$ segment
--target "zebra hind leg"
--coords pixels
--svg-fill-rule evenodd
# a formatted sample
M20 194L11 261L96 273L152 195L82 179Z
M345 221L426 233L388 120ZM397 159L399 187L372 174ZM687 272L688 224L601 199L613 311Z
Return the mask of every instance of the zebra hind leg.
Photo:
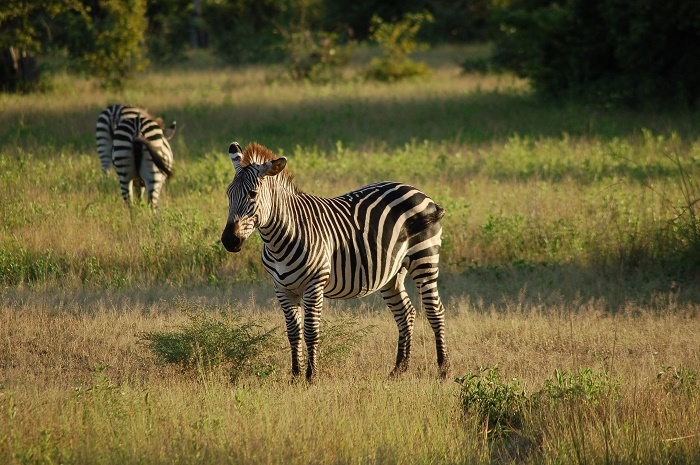
M133 189L133 183L134 185L133 179L128 180L120 179L120 185L122 193L122 196L127 206L131 206L132 202L133 194L132 195Z
M135 178L133 183L134 187L134 196L135 198L137 203L141 203L144 196L145 185L144 181L140 178L136 177L138 178Z
M404 279L406 275L406 269L402 268L392 281L380 290L382 297L394 316L398 329L398 341L396 363L389 376L393 377L399 375L407 370L409 363L412 337L416 311L411 302L404 286Z
M440 378L446 378L449 368L449 359L447 353L445 335L445 311L444 306L439 296L437 284L438 270L437 263L425 262L410 269L410 274L419 291L421 300L424 310L435 336L436 343L437 361Z

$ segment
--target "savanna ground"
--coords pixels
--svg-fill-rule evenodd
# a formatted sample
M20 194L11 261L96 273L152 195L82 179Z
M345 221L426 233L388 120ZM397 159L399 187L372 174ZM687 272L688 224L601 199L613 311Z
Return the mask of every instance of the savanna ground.
M0 463L694 463L700 459L699 329L698 233L694 205L700 161L700 113L688 111L668 113L593 108L538 102L525 83L511 76L461 72L458 62L482 48L442 48L423 54L435 72L431 78L388 85L358 80L354 74L366 59L362 49L344 81L324 85L281 81L279 70L269 67L217 68L203 55L182 66L152 70L121 95L104 92L75 76L59 76L48 93L0 98ZM351 302L326 303L320 377L315 384L291 383L282 316L260 264L257 235L236 255L227 254L218 241L227 213L225 189L233 174L226 150L232 140L257 141L286 157L301 189L329 197L371 182L389 179L416 184L446 208L440 289L447 308L447 334L453 369L447 381L437 380L433 337L423 314L417 320L411 368L401 379L387 379L395 357L396 327L378 295ZM135 102L180 125L173 143L175 170L155 215L145 206L124 207L115 174L102 175L94 146L94 125L99 110L112 101ZM220 321L252 321L263 330L274 330L274 347L264 360L232 379L226 367L213 368L199 364L184 369L159 362L143 335L186 328L195 314Z

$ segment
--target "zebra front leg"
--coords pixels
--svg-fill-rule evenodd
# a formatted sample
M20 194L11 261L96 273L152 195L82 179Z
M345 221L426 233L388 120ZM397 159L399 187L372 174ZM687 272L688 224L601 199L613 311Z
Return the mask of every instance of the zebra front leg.
M283 310L285 317L287 334L290 345L291 353L291 365L292 375L295 379L300 373L300 360L302 351L301 340L302 315L299 296L294 295L283 289L276 288L276 293Z
M449 359L447 354L445 332L445 310L438 293L437 283L438 271L437 264L425 263L424 264L411 269L410 273L419 291L423 307L435 336L436 344L437 360L440 377L445 378L449 370Z
M390 376L396 376L406 371L408 367L410 356L411 343L416 311L409 298L404 286L404 281L406 273L406 269L402 268L392 281L380 290L382 297L389 308L392 312L398 328L398 342L395 368L391 371Z
M313 381L317 372L317 349L319 338L321 312L323 304L323 291L324 284L317 283L313 286L309 286L304 293L303 299L304 311L304 339L306 344L308 357L307 358L307 366L306 377L308 381Z

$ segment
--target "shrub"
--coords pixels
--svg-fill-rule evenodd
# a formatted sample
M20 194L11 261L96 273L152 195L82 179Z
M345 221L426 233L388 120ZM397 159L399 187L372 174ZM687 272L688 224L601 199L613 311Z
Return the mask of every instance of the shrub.
M314 31L306 29L292 32L280 28L280 32L286 39L281 46L286 56L286 68L292 80L308 80L318 82L330 81L338 78L343 68L350 62L353 52L354 42L341 40L339 34L320 31Z
M237 318L222 312L217 319L200 310L194 312L188 310L188 323L181 325L176 332L148 332L140 334L140 340L156 357L160 362L177 365L186 371L193 371L203 377L219 369L224 369L230 377L231 381L236 381L241 374L248 372L264 376L274 370L274 366L264 360L279 346L274 336L275 330L263 331L260 326L252 322L241 322Z
M498 366L480 368L479 373L470 373L456 380L461 385L460 396L461 405L464 413L475 415L479 421L485 423L490 437L496 438L504 436L521 429L526 411L530 405L530 401L524 392L519 381L514 378L507 381L501 381L498 371Z
M678 173L678 186L683 199L675 202L662 193L662 199L666 210L670 212L671 219L668 224L666 233L673 238L675 252L679 260L690 269L697 269L700 264L700 183L698 182L697 169L693 170L691 166L686 165L676 153L666 156L674 163Z
M370 39L378 44L382 50L383 56L372 59L366 74L367 78L382 81L390 82L411 77L427 77L431 72L425 63L416 63L408 58L411 53L423 47L416 40L416 36L424 22L433 22L433 16L429 13L408 13L399 21L395 23L385 23L378 15L372 18L371 34Z
M665 392L670 393L682 393L688 395L690 395L697 392L699 378L698 371L681 366L676 368L671 366L663 366L661 371L657 374L657 380L661 383Z
M543 391L551 401L563 401L571 403L581 403L588 405L595 406L599 404L605 399L615 399L619 397L619 381L611 378L607 371L599 373L594 372L591 368L580 368L578 372L567 371L563 372L555 370L554 377L545 379L545 387Z
M348 317L339 319L335 321L324 324L321 329L319 345L320 357L323 361L321 366L327 368L335 364L341 363L350 353L364 338L373 326L358 328L359 320L355 317Z
M697 53L697 45L700 41L700 3L693 0L645 0L641 2L632 0L604 0L593 2L586 0L573 0L563 3L544 2L544 6L531 9L513 9L495 15L501 27L496 42L495 62L524 77L531 78L534 86L541 94L555 98L570 97L590 102L637 107L648 106L696 105L700 97L700 57Z

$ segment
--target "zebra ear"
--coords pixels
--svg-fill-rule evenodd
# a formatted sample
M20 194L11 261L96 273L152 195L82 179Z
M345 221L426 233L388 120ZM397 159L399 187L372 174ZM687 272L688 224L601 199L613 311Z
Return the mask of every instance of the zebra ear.
M233 164L235 169L239 170L242 157L242 153L243 151L241 147L237 142L232 142L229 147L229 155Z
M170 126L164 129L163 128L163 133L166 139L169 140L174 136L176 129L176 121L173 121Z
M285 168L287 160L285 157L282 157L277 159L269 161L262 166L260 177L270 176L274 176L278 174Z

